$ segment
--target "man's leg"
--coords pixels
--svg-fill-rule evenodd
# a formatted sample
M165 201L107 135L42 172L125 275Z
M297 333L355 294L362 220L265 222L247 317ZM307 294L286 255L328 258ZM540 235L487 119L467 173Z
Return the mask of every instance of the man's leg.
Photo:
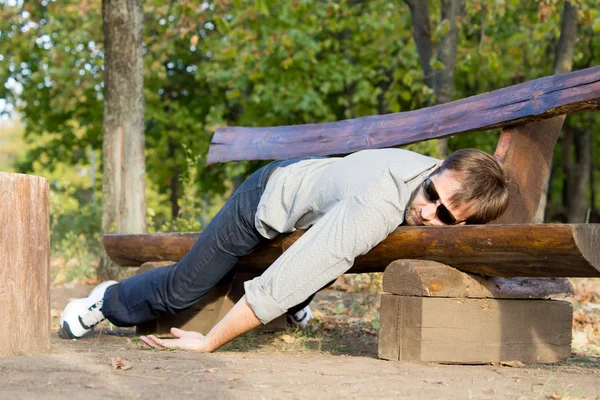
M259 201L270 176L276 169L290 164L299 160L288 160L273 163L257 171L240 186L231 198L207 227L188 254L179 262L171 266L159 268L118 282L105 282L98 286L88 297L71 301L62 313L60 324L62 336L70 338L83 336L106 317L116 326L129 326L154 319L164 312L171 313L191 306L211 289L237 262L238 258L251 252L256 245L263 239L255 228L254 218Z

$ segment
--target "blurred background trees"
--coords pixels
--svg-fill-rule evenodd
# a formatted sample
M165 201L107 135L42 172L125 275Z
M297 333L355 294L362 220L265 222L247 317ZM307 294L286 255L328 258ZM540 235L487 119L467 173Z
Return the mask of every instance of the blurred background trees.
M488 1L431 0L427 2L367 0L312 1L302 0L215 0L200 2L188 0L143 0L144 119L147 220L148 231L199 230L209 220L232 188L261 164L255 162L233 163L205 169L204 165L211 135L219 125L263 126L323 122L391 112L405 111L462 98L570 69L576 70L600 64L600 13L596 0ZM56 272L66 274L99 258L102 207L102 148L105 52L101 0L53 1L0 0L0 100L5 115L0 132L0 165L3 169L46 176L52 181L52 241L57 255L77 265ZM556 151L545 209L545 221L597 221L600 113L584 113L568 117ZM492 152L495 147L498 131L450 137L447 151L474 146ZM446 153L437 141L409 146L418 151L435 156Z

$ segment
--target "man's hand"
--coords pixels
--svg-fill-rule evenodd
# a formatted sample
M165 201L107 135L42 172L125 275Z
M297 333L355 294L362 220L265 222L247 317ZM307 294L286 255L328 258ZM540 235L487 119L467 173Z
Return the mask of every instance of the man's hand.
M149 346L158 349L178 349L201 352L208 352L207 346L208 342L206 337L200 333L192 331L186 331L176 328L171 328L171 334L178 339L160 339L153 335L145 336L140 336L140 339Z

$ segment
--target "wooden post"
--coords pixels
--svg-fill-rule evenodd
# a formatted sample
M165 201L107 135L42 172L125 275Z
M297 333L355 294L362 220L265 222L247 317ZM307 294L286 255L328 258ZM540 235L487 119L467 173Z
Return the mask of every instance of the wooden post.
M46 179L34 176L8 173L0 173L0 356L11 356L44 353L50 349L50 289L49 284L50 248L49 225L49 185Z

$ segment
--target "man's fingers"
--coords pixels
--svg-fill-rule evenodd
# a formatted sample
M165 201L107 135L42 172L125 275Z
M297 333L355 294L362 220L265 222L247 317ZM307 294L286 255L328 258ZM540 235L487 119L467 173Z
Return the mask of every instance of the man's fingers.
M172 335L179 338L183 336L187 331L182 330L178 328L172 327L170 331Z
M179 346L173 342L175 342L175 340L161 339L153 335L147 336L141 336L140 339L145 343L151 347L163 350L169 348L179 348Z
M147 345L153 348L162 349L164 349L164 347L162 346L153 339L153 337L141 336L140 335L140 339Z

